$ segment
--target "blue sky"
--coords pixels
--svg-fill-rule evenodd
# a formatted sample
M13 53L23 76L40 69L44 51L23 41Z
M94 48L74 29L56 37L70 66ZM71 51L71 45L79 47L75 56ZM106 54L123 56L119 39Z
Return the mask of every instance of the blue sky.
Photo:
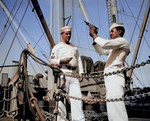
M127 56L127 61L130 66L131 64L139 35L140 29L145 13L148 2L148 0L133 0L117 0L118 14L119 22L123 22L125 26L126 32L124 37L130 42L131 41L130 47L132 51L128 57ZM99 56L94 50L92 46L92 39L89 34L88 26L85 25L83 16L82 14L77 0L72 1L73 6L69 5L66 6L67 10L66 11L67 13L65 17L72 15L70 23L69 21L69 26L73 27L73 32L71 42L77 46L78 46L80 55L88 56L92 58L94 62L99 61L97 60L106 61L107 57L103 56ZM32 12L32 6L29 6L23 20L21 24L21 29L24 34L33 47L34 47L38 57L42 59L48 63L47 57L48 59L51 51L47 37L43 34L43 30L41 24L36 16L36 13ZM18 61L20 57L22 50L26 48L26 47L20 36L18 35L19 41L15 36L15 40L14 37L15 35L10 27L6 34L2 42L3 37L8 25L7 21L8 17L7 18L4 12L0 7L0 14L1 18L0 25L0 40L2 43L0 45L0 56L1 58L0 65L2 65L8 51L14 38L14 42L6 61L5 65L9 65L12 64L12 60ZM90 23L93 24L99 28L98 35L106 39L109 39L109 29L106 2L105 0L83 0L87 10ZM149 33L150 29L149 25L150 21L150 16L146 26L146 30L144 33L144 39L142 39L141 46L139 50L138 59L135 63L140 63L144 61L148 60L148 56L150 55L150 49L149 47L150 43L149 41L150 35ZM133 74L134 86L142 87L150 85L150 80L149 82L150 74L148 73L150 70L150 65L148 65L135 70L134 72L141 82L141 84ZM50 23L50 0L39 0L39 3L47 24L50 25L54 23ZM17 10L21 1L17 1L16 7L13 12L13 14L17 13L16 14L15 18L20 22L23 16L26 7L28 2L27 0L23 0L23 2L20 7L18 13ZM38 73L39 67L38 65L34 63L32 59L30 60L35 68L36 69L32 69L32 67L29 62L28 68L29 68L29 74L33 74ZM10 10L12 10L15 0L2 0ZM19 42L23 43L23 49L20 45ZM55 40L56 45L60 40ZM6 28L4 29L4 24L6 24ZM135 24L136 25L135 32L134 30ZM134 31L133 38L132 36L133 30ZM42 55L45 54L46 58ZM141 10L141 8L143 2L143 6ZM58 37L59 35L59 29L58 31ZM39 43L36 45L37 41Z

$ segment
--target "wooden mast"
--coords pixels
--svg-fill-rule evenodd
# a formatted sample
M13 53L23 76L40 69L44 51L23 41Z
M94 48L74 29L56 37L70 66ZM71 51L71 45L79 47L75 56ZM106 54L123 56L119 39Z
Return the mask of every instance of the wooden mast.
M32 3L34 8L35 9L38 16L40 20L46 34L51 46L51 50L55 45L55 44L52 36L47 25L42 12L40 8L39 4L37 0L31 0Z

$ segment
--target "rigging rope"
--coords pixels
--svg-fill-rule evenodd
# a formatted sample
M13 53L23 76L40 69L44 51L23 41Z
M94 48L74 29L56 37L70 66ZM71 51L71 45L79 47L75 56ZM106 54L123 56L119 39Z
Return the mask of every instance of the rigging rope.
M143 20L144 19L136 18L136 17L134 17L133 13L131 12L131 10L130 11L132 15L132 16L129 15L124 13L124 9L122 8L123 9L123 13L119 12L120 14L126 15L126 16L133 17L136 23L137 22L136 19L138 19L138 20ZM148 43L144 35L144 39L146 42L149 48L150 48L150 45ZM140 30L140 28L138 24L137 25ZM128 29L129 31L130 29ZM149 22L148 22L149 25ZM126 2L127 3L127 2ZM128 5L128 4L127 5ZM123 5L122 5L123 6ZM126 22L127 23L127 22ZM130 41L131 41L131 40Z
M137 20L134 21L136 21L132 34L131 39L129 43L130 44L131 44L134 32L135 32L135 29L138 24L137 23L142 9L144 2L144 0L143 1L140 9ZM131 11L131 10L127 2L126 1L126 0L125 1L133 17L135 18L132 12Z
M31 61L29 60L30 63L35 73L36 74L37 74L35 70L32 65ZM13 28L11 24L10 25L11 27L14 33L15 33L15 30ZM21 46L21 44L19 40L17 34L16 36ZM20 3L19 8L21 5ZM14 16L13 16L14 18L16 17ZM21 1L21 3L22 3L22 2ZM19 9L18 8L18 10L19 10ZM15 13L15 15L16 15L16 14ZM23 48L23 47L22 46L22 48ZM2 67L3 67L3 66L2 65ZM44 69L43 68L43 70L44 70Z
M134 27L134 31L133 30L132 36L130 35L131 36L130 45L132 40L133 40L133 34L134 32L137 25L140 30L139 24L138 26L137 22L139 20L141 19L139 19L140 13L141 12L144 2L144 0L142 3L139 14L138 13L138 18L135 18L132 12L131 11L131 10L127 2L128 1L125 1L127 6L128 6L129 9L132 15L132 16L134 19L136 23ZM143 87L145 86L138 80ZM145 36L143 37L146 42ZM124 9L122 7L123 11L124 12ZM132 46L133 46L133 42L132 41ZM137 61L138 63L138 59L137 57ZM127 21L126 18L124 19ZM138 54L139 56L141 55L139 54ZM141 69L140 72L141 74ZM128 30L130 30L129 28ZM130 34L130 32L128 33ZM143 78L142 76L141 78ZM124 13L124 14L125 14L126 13ZM137 19L137 20L136 21L136 19ZM128 22L126 22L126 23L127 23ZM142 43L142 45L143 45L143 44ZM133 47L133 48L134 48L135 47ZM139 58L140 60L140 57ZM145 74L146 74L146 73L145 72Z
M4 26L4 27L0 36L1 37L6 27L9 22L9 19L13 12L16 6L17 2L17 0L16 0L10 13L10 15L9 15L5 25ZM2 40L0 43L1 45ZM9 24L9 26L10 26L10 25Z
M8 104L10 103L7 103L13 100L17 99L17 95L15 95L15 96L8 99L7 97L6 99L7 93L6 95L6 91L9 92L10 92L10 89L11 91L14 85L9 86L11 87L4 87L3 91L1 92L0 93L0 94L4 93L3 98L3 100L0 100L0 103L4 102L3 103L3 107L1 111L0 112L1 115L0 116L1 118L6 112L7 116L12 115L15 117L16 116L18 112L17 113L18 108L17 110L9 111L8 108L9 107ZM12 113L15 112L15 114ZM6 107L6 106L7 106L8 107ZM7 111L6 109L7 108Z
M127 30L128 30L129 35L131 39L131 34L132 32L131 32L131 29L128 28L131 26L128 24L128 19L125 13L125 6L122 5L125 5L125 3L123 3L123 1L120 1L120 3L121 5L120 5L123 12L123 13L124 16L122 18L123 20L125 20L126 23L127 24ZM132 43L129 45L132 46L133 50L135 50L134 44ZM141 85L141 83L137 77L137 76L135 75L136 78L137 78L138 81L140 82ZM129 16L134 18L133 16ZM127 64L129 66L128 63ZM134 38L133 38L134 39ZM127 60L127 59L126 59ZM128 62L128 61L127 62ZM142 85L143 86L143 85Z
M11 25L16 15L20 8L23 1L24 0L22 0L17 10L16 11L15 15L13 16L11 21L10 22L10 23L8 27L1 40L0 43L1 44L4 39L4 36L5 38L7 31L8 33L9 28ZM11 17L11 14L10 15ZM9 19L9 18L8 17L8 19ZM18 28L19 28L19 27L18 26Z
M45 33L43 30L43 28L42 28L37 16L37 14L35 14L34 10L33 12L39 25L41 29L42 32ZM49 44L48 40L45 35L44 33L45 40L47 40L47 41L46 41L50 48L50 44ZM33 8L31 4L30 5L30 6L32 9L33 10ZM30 2L29 0L28 2Z
M26 12L29 5L29 3L28 3L24 13L21 20L17 30L11 44L8 51L4 61L3 63L3 67L5 63L10 51L15 39L19 29L24 17ZM0 73L1 73L3 68L1 68Z
M21 5L22 2L20 4L17 10L18 11ZM45 57L45 55L41 52L43 56L44 56L46 59L49 59ZM13 16L13 20L15 18L15 16ZM15 33L14 29L12 28L14 33ZM11 26L11 27L13 27L11 26L11 23L9 27ZM19 42L21 46L20 40ZM15 15L18 13L16 12ZM12 21L11 21L12 24ZM43 68L42 68L44 70ZM16 36L17 36L17 35ZM18 37L17 37L18 38ZM19 40L19 39L18 39ZM44 52L44 51L43 51ZM31 62L30 62L31 63ZM31 64L32 65L32 64ZM33 68L34 69L34 68ZM40 69L41 69L41 68ZM35 71L35 70L34 70Z

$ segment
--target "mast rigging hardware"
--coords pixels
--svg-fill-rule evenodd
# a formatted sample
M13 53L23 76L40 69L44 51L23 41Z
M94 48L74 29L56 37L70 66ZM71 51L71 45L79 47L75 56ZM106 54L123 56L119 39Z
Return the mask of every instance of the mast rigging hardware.
M71 18L71 16L67 16L69 17L64 18L66 17L63 17L63 20L69 19L68 20L66 24L66 26L67 26Z
M20 66L18 65L3 65L5 66L0 66L0 68L7 67L11 67Z

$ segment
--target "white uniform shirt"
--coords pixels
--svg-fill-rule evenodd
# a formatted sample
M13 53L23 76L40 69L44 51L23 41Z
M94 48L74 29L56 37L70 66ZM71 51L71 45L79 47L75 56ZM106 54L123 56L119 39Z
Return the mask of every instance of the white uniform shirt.
M107 61L105 67L108 67L112 65L115 66L123 66L123 64L125 61L126 57L130 52L130 48L128 42L125 38L121 37L115 39L107 40L100 37L97 37L94 41L96 44L92 46L95 48L96 52L97 52L101 55L108 55Z
M55 45L53 49L52 48L51 56L49 62L50 60L50 65L59 66L60 66L60 60L66 58L71 58L72 56L72 59L67 66L76 67L77 67L79 74L83 73L83 68L81 59L79 55L77 47L71 44L69 45L62 42L58 43L60 44ZM65 73L74 73L74 71L68 69L63 66L65 68L60 69Z

